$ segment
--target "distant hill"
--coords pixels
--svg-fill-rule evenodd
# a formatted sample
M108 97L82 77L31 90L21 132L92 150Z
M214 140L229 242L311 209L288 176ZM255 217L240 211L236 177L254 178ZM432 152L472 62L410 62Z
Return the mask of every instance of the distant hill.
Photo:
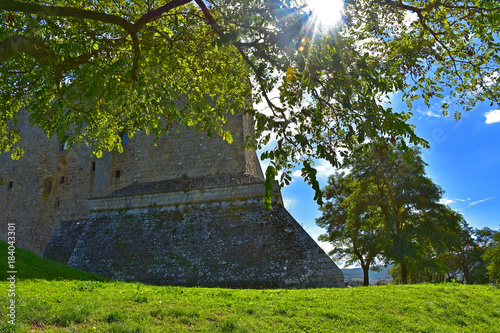
M341 269L344 274L344 280L351 284L356 284L363 281L363 272L362 268L353 268L351 269ZM374 284L379 281L392 282L392 277L389 272L389 268L381 267L379 272L370 270L369 274L370 284Z

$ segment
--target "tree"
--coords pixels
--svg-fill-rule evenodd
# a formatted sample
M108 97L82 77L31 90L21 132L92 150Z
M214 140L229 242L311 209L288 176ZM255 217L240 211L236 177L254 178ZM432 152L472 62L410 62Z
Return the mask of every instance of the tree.
M484 255L484 259L488 261L487 271L490 279L499 281L500 279L500 232L497 232L494 238L495 243L485 251Z
M410 106L417 99L423 99L429 107L433 98L448 99L442 105L443 113L447 114L450 110L454 111L455 117L459 119L461 110L471 110L478 101L491 100L493 104L499 102L498 71L500 63L499 51L500 11L500 2L496 0L472 0L468 1L446 0L365 0L361 1L349 1L347 20L352 23L357 37L361 37L360 44L379 60L381 67L390 71L395 70L407 78L404 84L404 98Z
M482 257L487 263L487 273L491 280L500 280L500 232L492 230L488 228L483 228L484 233L480 233L478 238L482 236L487 236L482 238L486 240L483 244L484 253Z
M171 124L175 122L190 129L218 134L230 142L232 136L222 128L228 112L248 112L256 117L256 131L247 141L246 148L261 147L269 142L272 132L277 141L277 145L261 156L272 160L266 172L268 195L278 170L282 170L281 185L291 180L291 167L300 162L305 178L315 190L315 199L321 204L321 192L315 176L314 159L327 159L334 167L342 164L338 154L347 155L365 140L419 144L426 146L426 142L416 136L412 126L406 123L409 115L381 104L388 94L400 90L409 104L421 95L428 104L434 97L441 98L446 86L458 103L452 104L468 110L478 101L489 99L498 104L497 72L500 59L498 55L499 7L497 1L407 1L373 0L346 1L344 23L324 32L317 30L302 0L269 0L247 1L226 0L68 1L30 1L0 0L0 152L11 152L15 159L23 154L16 124L17 115L23 108L30 113L30 124L41 127L48 136L56 135L70 144L91 144L98 156L104 150L121 149L118 133L128 132L130 136L142 129L156 137L172 130ZM252 104L265 100L269 108L265 113L256 112ZM277 102L269 96L273 88L278 92ZM445 112L452 103L442 104Z
M330 193L332 187L349 190L336 191L344 196L333 196L334 201L326 205L318 224L328 228L328 232L336 231L324 238L333 239L342 236L342 226L349 230L352 223L361 225L375 236L368 240L377 244L375 255L381 255L385 262L398 265L402 283L407 283L409 268L422 273L422 267L432 267L437 262L434 258L456 243L462 216L439 202L444 192L425 175L425 164L421 158L419 150L415 148L385 150L377 143L363 145L361 154L355 155L347 162L352 168L348 176L331 176L326 192ZM344 243L353 252L355 244L351 235L350 244Z
M351 176L344 173L332 175L323 191L326 202L320 209L323 215L316 220L317 225L327 229L327 234L320 235L319 239L333 244L334 248L329 254L334 256L338 260L346 260L346 264L353 264L358 262L363 270L363 286L369 286L369 268L376 263L376 259L381 255L381 244L380 233L378 229L379 217L371 211L373 196L369 193L360 193L359 181Z
M447 257L448 265L458 271L461 275L461 282L466 284L481 283L487 283L486 270L486 264L482 256L491 239L491 229L487 228L479 230L475 230L464 221L463 220L459 238L460 241L457 247L450 252Z

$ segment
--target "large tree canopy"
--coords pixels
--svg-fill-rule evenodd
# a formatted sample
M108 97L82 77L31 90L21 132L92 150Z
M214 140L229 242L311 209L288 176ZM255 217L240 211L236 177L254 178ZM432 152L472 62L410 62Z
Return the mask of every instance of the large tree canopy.
M369 286L369 269L381 262L384 243L381 218L377 212L377 206L378 200L376 191L368 192L366 187L361 187L363 181L350 174L340 173L329 176L328 186L323 189L324 197L327 201L321 208L322 216L316 219L316 224L327 229L327 233L320 235L319 240L329 242L334 246L333 250L328 253L338 260L345 261L345 265L359 264L363 270L364 279L363 286Z
M321 239L331 241L336 248L331 252L340 259L347 256L349 264L359 260L365 273L365 286L368 282L368 269L377 256L387 263L400 266L402 283L406 283L410 267L421 271L437 262L436 256L454 247L458 242L460 227L463 217L438 201L442 198L443 190L425 175L425 164L421 158L419 150L413 147L404 149L381 150L379 144L369 144L362 147L363 154L358 154L347 162L351 169L349 174L332 175L325 189L326 197L329 201L322 208L322 216L315 221L319 226L327 228L327 232Z
M231 142L231 134L221 130L228 112L249 112L256 117L256 134L247 140L247 148L261 147L269 141L272 133L277 142L276 146L262 155L272 160L267 170L268 190L278 170L283 170L282 183L289 182L291 166L302 162L304 175L316 191L316 200L321 203L321 193L315 177L314 160L321 157L340 167L339 154L348 154L366 139L396 143L427 144L414 134L412 126L407 124L408 114L397 112L381 103L390 92L403 91L405 100L409 103L422 96L428 104L435 97L451 96L450 102L442 105L446 113L451 104L457 110L470 110L476 102L488 99L498 104L498 56L499 8L498 1L458 1L454 0L412 1L372 0L346 1L344 21L328 31L319 29L301 0L149 0L145 1L41 0L26 1L0 0L0 152L11 152L15 158L22 154L16 123L17 115L23 108L30 113L31 124L42 128L49 136L55 134L73 144L91 144L98 156L101 150L121 149L118 133L126 132L132 135L142 129L157 135L171 131L173 122L200 131L217 134ZM268 112L256 112L252 106L261 101L268 102Z

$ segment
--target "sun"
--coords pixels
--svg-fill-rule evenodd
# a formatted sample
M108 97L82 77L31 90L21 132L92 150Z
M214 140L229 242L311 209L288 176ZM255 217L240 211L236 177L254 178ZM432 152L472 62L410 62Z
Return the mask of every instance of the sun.
M313 18L317 20L323 27L330 27L336 24L340 20L343 7L343 0L306 0L307 4L307 8L313 12Z

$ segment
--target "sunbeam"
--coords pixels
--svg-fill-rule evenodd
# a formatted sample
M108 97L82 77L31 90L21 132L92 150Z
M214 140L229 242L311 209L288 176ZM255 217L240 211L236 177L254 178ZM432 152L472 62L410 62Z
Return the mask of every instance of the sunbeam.
M343 7L343 0L307 0L307 7L312 11L313 15L313 19L317 20L318 24L324 27L330 27L336 24L340 20Z

